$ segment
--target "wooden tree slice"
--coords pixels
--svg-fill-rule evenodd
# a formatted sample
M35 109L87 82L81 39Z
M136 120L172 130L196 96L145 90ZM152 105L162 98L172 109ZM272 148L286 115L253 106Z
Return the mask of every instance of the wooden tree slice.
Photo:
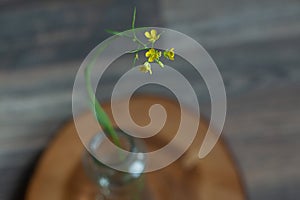
M157 171L146 174L147 185L154 200L180 200L184 199L195 200L218 200L222 199L239 200L245 199L245 195L237 169L225 144L220 139L211 153L205 158L200 160L197 156L201 144L208 127L207 122L198 119L187 111L181 112L177 102L161 98L145 96L139 96L131 99L130 106L130 110L132 117L137 124L142 125L146 125L150 119L148 113L149 107L154 104L160 104L165 108L168 116L167 121L160 133L149 139L146 139L146 145L150 150L159 149L171 140L176 132L182 115L192 120L196 120L199 124L198 134L189 149L178 160L167 167ZM82 165L82 157L84 148L76 132L75 126L73 120L62 128L55 139L47 148L39 162L29 185L25 200L92 200L97 192L97 187L88 179L84 173ZM86 126L87 132L93 132L97 126L90 113L80 117L79 122ZM105 104L104 109L111 115L110 104ZM177 148L181 148L179 143Z

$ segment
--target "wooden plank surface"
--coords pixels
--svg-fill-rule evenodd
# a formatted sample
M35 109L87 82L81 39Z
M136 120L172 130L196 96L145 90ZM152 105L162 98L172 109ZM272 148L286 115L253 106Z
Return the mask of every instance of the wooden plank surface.
M227 93L229 109L224 136L228 141L237 161L241 167L249 195L251 199L293 200L300 196L300 178L297 172L300 167L298 143L300 126L297 120L299 116L300 44L300 0L263 0L257 1L235 0L185 0L173 2L173 0L162 0L160 1L137 1L138 12L143 13L143 18L138 17L138 26L154 26L159 25L181 31L191 36L203 44L216 62L223 77ZM27 1L21 4L13 3L0 8L0 178L0 199L21 199L24 190L37 157L50 141L56 131L71 115L71 92L75 74L83 58L91 48L108 36L102 29L111 28L121 30L127 27L132 5L124 1L112 1L108 3L101 1L79 1L75 3L68 1ZM204 115L209 116L209 96L205 86L199 78L195 78L192 70L183 65L176 68L185 72L195 89ZM120 72L118 67L107 74L100 100L108 99L113 82ZM155 87L150 92L161 95L167 93Z
M231 157L225 144L220 140L217 144L212 152L206 158L201 160L197 158L198 151L208 127L208 123L201 119L198 133L192 145L186 153L178 160L169 166L158 171L145 174L150 193L155 200L198 199L216 200L223 199L241 200L245 199L245 194L241 182L237 168ZM54 140L46 150L38 164L30 183L26 200L38 200L42 199L46 200L89 199L94 199L93 194L97 194L97 189L85 175L82 169L82 157L84 148L79 139L73 121L71 121L59 132ZM164 127L157 136L146 141L148 149L156 149L161 147L161 143L169 142L177 131L177 125L180 120L181 115L189 115L199 123L199 119L195 118L192 114L188 114L180 113L179 105L172 101L160 98L145 96L136 97L131 100L131 114L138 124L145 124L148 120L146 113L149 106L153 104L160 104L165 108L168 116L169 116ZM96 132L97 130L94 120L86 120L94 117L90 113L79 117L78 123L83 123L86 128L86 132ZM110 108L110 104L105 104L104 109L111 114Z

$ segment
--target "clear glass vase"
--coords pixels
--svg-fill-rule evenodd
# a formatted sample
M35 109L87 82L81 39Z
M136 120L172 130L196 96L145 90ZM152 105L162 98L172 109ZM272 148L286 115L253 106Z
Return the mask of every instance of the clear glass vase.
M136 153L134 154L122 155L122 153L115 148L112 148L111 143L103 133L100 133L94 136L90 142L89 146L90 152L86 152L83 161L84 167L87 174L99 187L99 193L95 199L100 200L148 200L152 199L147 190L145 179L143 172L145 165L146 159L142 153L144 149L144 145L141 139L137 139L130 136L119 130L116 130L121 142L121 147L125 150ZM124 169L128 169L127 172L119 171L106 165L108 162L110 166L115 166ZM102 163L96 158L100 151Z

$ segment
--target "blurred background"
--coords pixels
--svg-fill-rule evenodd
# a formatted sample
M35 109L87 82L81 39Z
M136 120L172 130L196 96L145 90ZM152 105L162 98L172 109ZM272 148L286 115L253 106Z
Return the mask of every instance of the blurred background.
M169 0L135 1L125 0L72 1L0 0L0 196L0 200L22 199L28 181L39 156L54 136L57 129L65 122L71 119L71 97L73 82L77 71L85 56L99 43L109 36L103 29L125 30L130 27L133 6L137 7L137 26L161 26L179 31L192 37L204 46L216 63L223 77L228 97L228 112L223 137L228 144L240 171L249 199L295 200L300 198L300 133L300 0ZM210 102L204 83L191 78L200 102L203 116L209 117ZM110 70L106 83L109 88L118 71ZM109 98L109 92L102 92L100 99L105 100ZM189 74L187 69L181 68Z

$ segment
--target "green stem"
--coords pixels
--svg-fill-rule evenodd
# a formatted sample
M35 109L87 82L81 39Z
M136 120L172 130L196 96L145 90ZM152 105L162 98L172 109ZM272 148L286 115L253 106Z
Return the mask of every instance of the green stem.
M145 48L147 47L145 44L138 39L135 33L135 27L136 13L136 6L134 9L132 22L132 26L131 26L133 33L133 38L134 36L133 41L136 42L141 45Z
M143 47L145 48L135 49L137 50L128 51L125 53L131 53L129 54L137 53L144 50L151 49L148 47Z
M121 147L120 140L109 118L106 113L101 106L96 97L91 84L91 72L92 68L95 64L98 56L108 45L110 41L110 39L107 43L98 48L96 52L93 56L93 57L85 69L85 76L86 86L91 105L92 108L91 108L98 122L103 129L104 133L112 138L113 143L119 147ZM132 40L143 47L133 51L127 53L135 53L139 52L143 50L149 49L148 45L139 40L136 35L135 30L136 8L134 8L132 23L132 28L133 36ZM110 30L105 30L108 32L115 35L123 37L127 37L132 38L126 34Z
M135 33L135 30L133 30L133 37L134 35L133 41L141 45L145 48L147 48L147 45L140 41L137 37Z
M86 86L88 94L91 103L93 114L94 112L95 117L100 125L103 129L104 133L112 138L113 143L119 147L121 147L120 141L116 132L108 116L101 106L96 97L91 84L91 70L94 65L95 65L98 55L109 45L107 44L102 46L98 49L97 50L93 57L85 69L85 76Z

